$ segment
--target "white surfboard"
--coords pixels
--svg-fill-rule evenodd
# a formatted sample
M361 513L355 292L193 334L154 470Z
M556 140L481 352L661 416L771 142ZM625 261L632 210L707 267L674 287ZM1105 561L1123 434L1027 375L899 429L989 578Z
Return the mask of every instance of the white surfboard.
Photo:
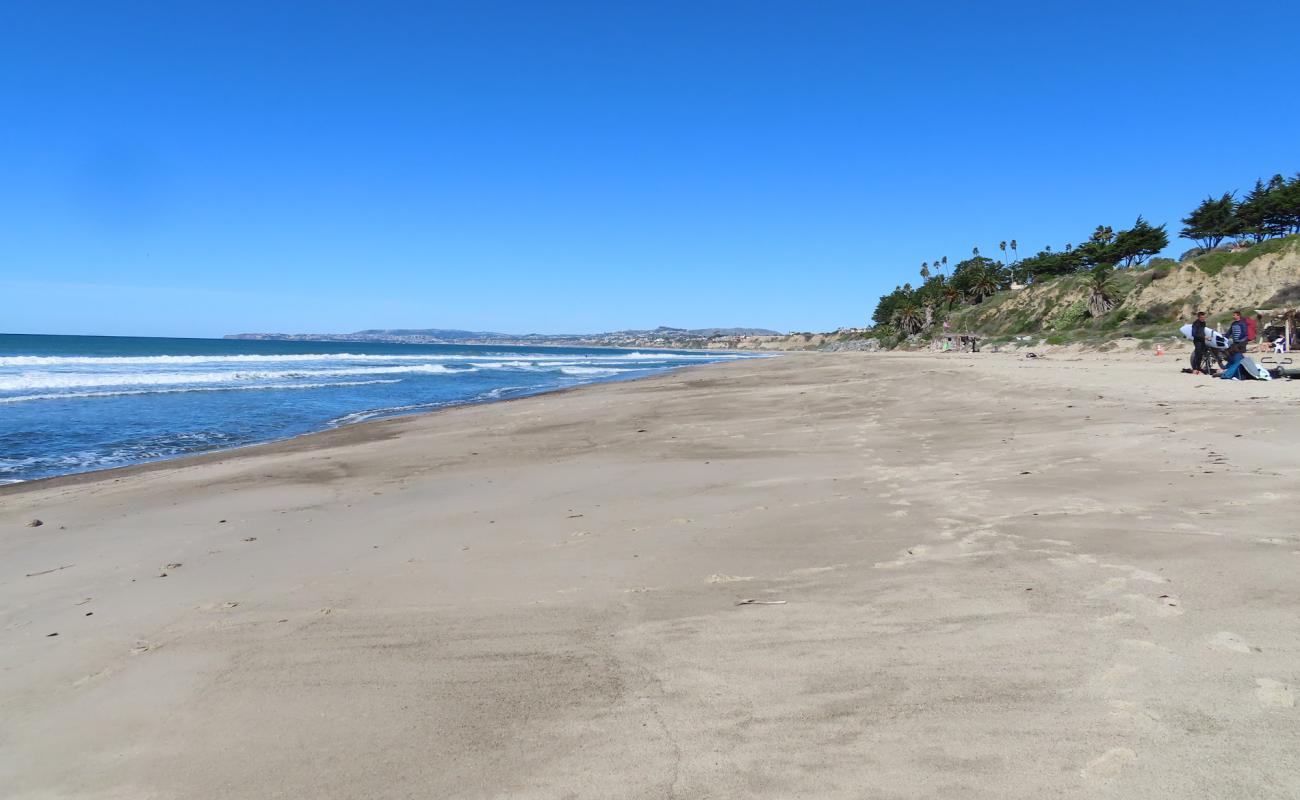
M1209 347L1217 349L1226 349L1230 346L1231 341L1227 336L1207 327L1205 334L1206 338L1206 343ZM1192 325L1188 324L1181 327L1179 332L1191 341L1192 338Z

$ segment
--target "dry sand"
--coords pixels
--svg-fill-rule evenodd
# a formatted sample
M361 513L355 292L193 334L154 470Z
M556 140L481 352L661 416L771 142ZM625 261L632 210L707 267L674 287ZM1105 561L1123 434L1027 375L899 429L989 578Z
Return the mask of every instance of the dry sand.
M0 490L0 795L9 798L1040 798L1047 797L1300 798L1300 458L1300 383L1232 383L1177 374L1180 361L1143 356L1027 359L1009 355L879 356L803 355L698 368L668 376L361 426L242 452ZM786 603L737 606L745 598Z

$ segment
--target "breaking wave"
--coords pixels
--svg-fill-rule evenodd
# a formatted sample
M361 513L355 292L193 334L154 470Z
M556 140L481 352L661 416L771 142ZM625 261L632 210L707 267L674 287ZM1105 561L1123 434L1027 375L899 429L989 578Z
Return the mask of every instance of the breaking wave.
M168 386L247 383L254 381L285 381L299 379L314 379L368 375L417 374L447 374L473 371L473 368L454 369L441 364L421 364L406 366L383 366L328 370L313 369L277 371L177 372L80 373L76 372L25 372L15 376L0 377L0 391L123 386Z
M491 352L477 355L461 354L364 354L342 353L268 354L118 356L0 356L0 367L135 366L199 365L204 364L259 364L329 362L475 361L500 357L529 362L556 361L574 361L574 355L539 353L522 353L496 354ZM593 362L637 360L656 362L687 360L727 360L751 356L722 353L648 353L633 351L629 352L591 354L582 358Z
M646 375L695 364L752 357L748 354L533 346L433 346L380 353L359 343L348 347L362 352L320 352L334 347L260 343L251 345L158 339L145 350L137 339L59 337L0 337L0 385L0 484L267 442L362 421L543 392L593 382ZM315 352L283 352L306 348Z
M399 383L401 379L275 384L260 384L241 386L191 387L182 388L53 393L0 397L0 404L45 400L56 400L98 397L110 397L155 394L266 390L336 388Z

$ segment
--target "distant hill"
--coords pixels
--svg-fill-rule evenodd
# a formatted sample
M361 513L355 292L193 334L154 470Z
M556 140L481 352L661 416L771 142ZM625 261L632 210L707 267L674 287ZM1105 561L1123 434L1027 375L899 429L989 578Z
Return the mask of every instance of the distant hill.
M494 332L479 332L455 329L369 329L345 335L370 337L377 336L399 337L404 336L416 336L433 337L453 341L476 339L517 338L510 335Z
M456 329L370 329L349 333L294 334L280 333L244 333L228 335L223 338L243 340L361 342L468 344L498 344L581 345L587 346L700 348L718 345L718 340L763 336L780 336L777 331L761 328L728 327L689 329L661 326L653 329L631 330L586 334L513 334L485 331L472 331Z

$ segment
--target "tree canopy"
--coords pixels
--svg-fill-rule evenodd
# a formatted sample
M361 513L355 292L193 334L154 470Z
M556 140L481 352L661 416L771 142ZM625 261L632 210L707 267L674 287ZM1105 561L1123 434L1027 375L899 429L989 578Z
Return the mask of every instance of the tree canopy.
M1184 227L1180 233L1180 237L1195 240L1204 250L1210 250L1217 246L1223 239L1236 234L1240 231L1239 221L1236 215L1236 205L1232 192L1225 192L1220 198L1208 197L1183 220Z

